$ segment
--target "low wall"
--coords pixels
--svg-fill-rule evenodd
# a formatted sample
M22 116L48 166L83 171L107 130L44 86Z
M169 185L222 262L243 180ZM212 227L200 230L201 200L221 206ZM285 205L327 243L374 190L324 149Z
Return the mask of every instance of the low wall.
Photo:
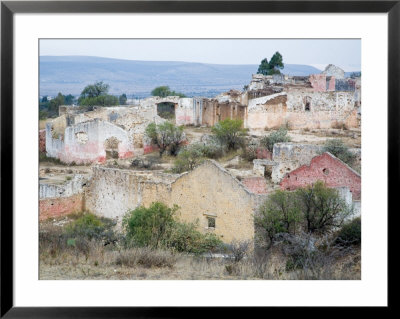
M43 199L39 201L39 217L40 221L45 220L49 218L55 218L60 217L74 213L82 212L85 209L84 204L84 198L83 194L76 194L71 196L66 197L50 198Z

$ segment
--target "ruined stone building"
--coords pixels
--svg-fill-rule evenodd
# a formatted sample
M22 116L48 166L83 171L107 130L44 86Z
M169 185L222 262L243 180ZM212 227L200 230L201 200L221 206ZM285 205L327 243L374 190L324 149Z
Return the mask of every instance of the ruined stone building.
M141 205L148 207L152 202L159 201L163 202L170 206L175 204L179 206L178 219L187 222L198 222L198 229L203 232L212 232L220 236L223 241L229 242L236 238L242 240L252 240L254 236L254 223L253 216L261 202L265 199L267 195L254 193L216 162L208 160L192 171L178 175L153 172L142 172L100 167L93 167L93 176L86 194L86 209L98 215L116 219L120 221L127 211L131 210Z

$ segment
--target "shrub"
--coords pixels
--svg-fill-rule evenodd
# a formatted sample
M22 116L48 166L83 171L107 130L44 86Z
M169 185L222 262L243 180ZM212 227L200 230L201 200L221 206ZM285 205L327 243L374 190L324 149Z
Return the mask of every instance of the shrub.
M196 230L197 226L197 223L176 223L171 233L167 246L172 249L179 252L183 252L199 254L214 250L215 249L222 244L221 240L214 234L209 233L203 234Z
M254 146L244 146L242 149L241 157L246 160L250 162L257 158L257 148Z
M338 139L331 139L326 142L322 150L322 152L329 152L344 162L350 165L354 163L355 155L349 151L348 147L344 144L342 140Z
M269 135L262 138L260 142L262 146L264 146L271 152L273 151L273 147L275 143L288 142L290 142L290 136L287 135L287 129L281 127L278 131L270 133Z
M152 248L156 248L164 244L174 224L174 215L178 208L175 204L171 209L164 204L159 202L153 202L148 209L142 206L130 211L123 219L123 226L126 232L126 236L129 243L139 246L148 246Z
M201 146L201 150L204 157L213 159L217 159L223 156L224 154L224 150L222 146L216 143L211 143L209 144L205 144Z
M361 219L362 218L358 217L343 225L341 229L338 231L336 236L335 243L340 245L343 246L360 245L361 243Z
M229 150L233 150L238 148L243 141L242 137L246 131L242 128L243 124L243 120L235 119L233 120L228 118L224 120L219 122L213 127L212 126L212 131L215 135L220 144L227 148Z
M295 192L299 200L298 204L302 211L305 230L306 232L315 233L313 232L324 233L342 225L345 219L353 213L353 211L339 195L338 191L332 188L328 188L322 181L317 181L316 183L304 188L300 188Z
M298 224L301 220L301 216L298 203L297 202L296 194L287 191L277 190L269 196L269 197L261 206L258 213L255 217L255 225L263 230L269 242L268 248L271 247L276 235L283 232L288 233L295 233Z
M193 170L197 165L203 161L204 154L203 150L204 146L200 144L194 144L189 146L188 146L181 150L178 154L176 161L175 160L173 171L177 173L181 173L187 171Z
M241 241L233 240L230 244L226 245L227 251L233 256L234 262L238 262L242 260L248 253L251 243L250 241Z
M67 225L65 229L65 233L67 234L70 239L75 239L79 240L84 239L92 240L93 239L98 240L102 240L106 243L115 243L117 239L113 229L115 222L110 219L100 218L93 214L87 213L79 217L74 221Z
M178 152L181 144L184 140L183 126L176 126L169 122L165 122L158 125L155 123L150 123L146 128L145 133L147 137L151 140L151 143L158 146L159 150L160 157L168 150L171 155L175 156Z

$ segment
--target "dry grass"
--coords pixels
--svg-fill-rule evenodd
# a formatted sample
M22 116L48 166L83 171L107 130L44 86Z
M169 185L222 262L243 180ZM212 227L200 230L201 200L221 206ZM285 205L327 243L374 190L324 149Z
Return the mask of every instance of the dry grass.
M174 254L164 251L153 251L146 248L138 248L120 251L109 249L95 243L91 243L90 252L87 256L70 252L65 252L54 257L48 254L41 254L40 263L40 279L45 280L63 279L68 280L96 279L127 280L155 279L168 280L257 280L261 279L280 280L313 280L317 279L324 280L351 280L360 279L360 253L348 257L329 267L320 267L313 269L285 271L285 261L280 254L267 256L251 256L236 262L229 258L217 258L193 256L185 254Z

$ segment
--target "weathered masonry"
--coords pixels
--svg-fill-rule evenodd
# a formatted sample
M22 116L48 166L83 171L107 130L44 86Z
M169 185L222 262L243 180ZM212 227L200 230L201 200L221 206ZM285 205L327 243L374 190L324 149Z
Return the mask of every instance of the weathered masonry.
M287 190L294 190L300 187L304 187L312 184L319 180L323 181L328 187L338 188L339 187L347 187L351 192L353 200L361 200L361 176L346 164L328 152L321 155L314 157L311 161L309 165L304 165L286 174L280 184L282 189Z
M69 163L73 162L78 163L103 162L109 157L125 158L133 156L133 144L130 140L127 132L114 124L97 119L92 121L82 122L66 127L63 135L55 132L51 122L46 124L46 152L48 156L58 158L65 163Z
M254 236L254 223L253 216L260 204L268 195L254 193L218 164L214 161L209 160L190 172L179 175L143 172L99 167L93 167L93 177L90 188L86 193L86 209L98 215L120 220L127 212L141 205L148 207L152 202L161 201L171 206L176 203L180 208L178 217L183 221L190 222L198 222L199 230L203 232L212 232L220 236L224 242L229 242L234 239L251 240Z
M41 220L58 217L74 213L82 212L85 208L84 199L84 186L86 185L87 179L83 176L78 174L68 181L64 181L45 179L41 179L39 185L39 209L40 213L39 218Z

